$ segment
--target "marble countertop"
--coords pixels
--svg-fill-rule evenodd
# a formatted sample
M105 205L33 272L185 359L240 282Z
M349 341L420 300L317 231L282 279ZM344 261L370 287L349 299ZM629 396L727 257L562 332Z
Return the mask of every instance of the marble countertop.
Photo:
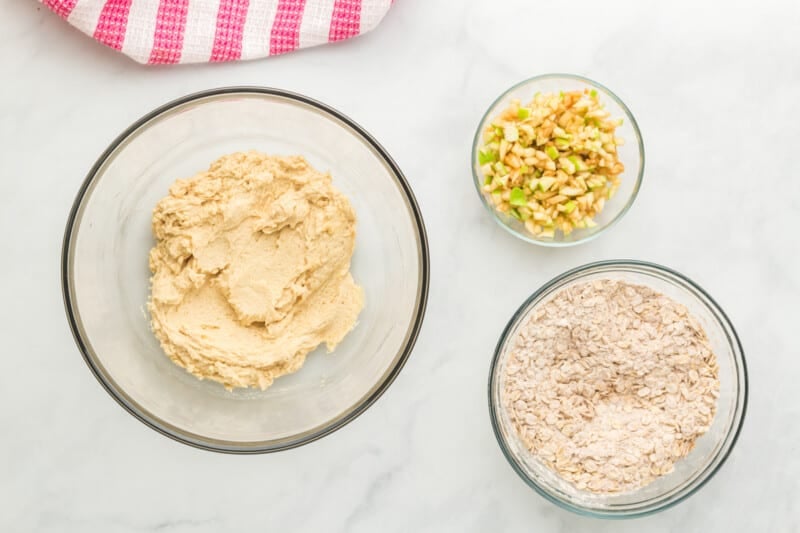
M323 531L337 532L708 531L800 532L800 413L797 327L800 295L800 179L796 176L800 107L800 4L774 1L713 3L690 0L663 3L574 1L565 20L563 2L399 0L377 31L346 43L249 63L171 68L145 68L89 40L32 0L3 0L0 22L0 228L3 360L0 384L0 531L116 532ZM196 450L162 437L127 414L98 385L79 355L65 321L59 282L59 258L63 228L72 200L89 167L114 137L138 117L166 101L197 90L236 84L275 86L310 95L342 110L374 134L397 160L415 190L427 224L432 254L432 284L426 321L414 353L392 388L361 417L335 434L296 450L264 456L229 456ZM729 314L743 341L750 371L751 397L743 432L733 453L716 477L687 501L654 516L625 523L582 518L557 508L530 490L505 462L490 428L485 394L489 360L501 329L524 298L552 276L588 261L612 258L644 259L672 266L703 285ZM538 249L513 238L487 217L470 181L469 148L479 116L502 90L527 76L554 71L583 74L606 84L630 106L642 129L647 153L646 179L634 208L613 231L586 245L564 250Z

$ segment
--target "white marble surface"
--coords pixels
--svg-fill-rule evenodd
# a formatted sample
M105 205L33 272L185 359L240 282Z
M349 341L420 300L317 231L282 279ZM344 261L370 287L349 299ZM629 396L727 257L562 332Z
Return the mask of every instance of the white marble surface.
M800 364L797 329L800 288L800 180L797 176L800 104L800 4L793 2L605 2L574 0L565 15L565 2L518 0L492 1L399 0L378 31L351 42L253 63L175 68L144 68L90 41L31 0L3 0L0 21L0 210L2 369L0 373L0 530L77 532L362 531L608 531L800 531ZM88 168L115 135L153 107L192 91L231 84L262 84L303 92L341 109L372 132L396 158L416 191L429 230L433 274L427 318L416 349L398 380L369 411L338 433L300 449L266 456L228 456L195 450L162 437L125 413L95 382L74 345L63 313L59 281L59 257L63 226L74 195ZM703 285L732 317L744 344L750 369L751 401L740 442L719 474L695 496L664 513L625 523L590 520L560 510L529 490L504 461L490 429L485 390L489 360L500 330L523 299L546 280L568 268L602 258L642 258L675 267ZM607 84L629 104L642 127L648 159L643 189L632 211L608 236L567 251L535 249L503 232L484 212L470 182L469 147L478 118L498 92L526 76L553 71L581 73Z

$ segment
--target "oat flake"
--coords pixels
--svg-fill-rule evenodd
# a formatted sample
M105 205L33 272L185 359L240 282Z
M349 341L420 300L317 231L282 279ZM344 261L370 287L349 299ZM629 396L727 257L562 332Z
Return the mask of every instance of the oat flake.
M564 288L528 315L513 342L506 366L502 402L518 434L528 449L559 475L580 489L600 493L616 493L637 489L674 470L674 463L690 453L697 439L709 429L714 418L719 391L718 366L704 330L684 306L647 287L614 280L596 280Z

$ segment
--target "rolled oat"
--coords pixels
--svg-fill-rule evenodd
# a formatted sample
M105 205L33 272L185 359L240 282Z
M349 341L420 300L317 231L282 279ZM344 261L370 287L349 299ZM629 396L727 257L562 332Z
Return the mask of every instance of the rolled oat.
M676 462L690 453L697 439L709 429L714 418L719 391L718 366L703 328L683 305L647 287L614 280L595 280L562 289L528 315L513 342L505 370L502 402L520 439L535 456L578 489L599 493L617 493L637 489L672 471Z

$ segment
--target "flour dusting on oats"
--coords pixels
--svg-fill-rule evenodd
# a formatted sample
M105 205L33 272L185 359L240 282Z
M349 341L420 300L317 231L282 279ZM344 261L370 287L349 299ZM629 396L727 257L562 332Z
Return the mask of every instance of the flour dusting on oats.
M709 429L715 416L719 387L717 362L704 330L684 306L647 287L614 280L595 280L559 290L550 300L534 309L524 322L512 344L505 371L503 404L518 434L529 450L560 476L582 490L600 493L620 493L641 487L672 471L676 462L690 453L697 439Z

